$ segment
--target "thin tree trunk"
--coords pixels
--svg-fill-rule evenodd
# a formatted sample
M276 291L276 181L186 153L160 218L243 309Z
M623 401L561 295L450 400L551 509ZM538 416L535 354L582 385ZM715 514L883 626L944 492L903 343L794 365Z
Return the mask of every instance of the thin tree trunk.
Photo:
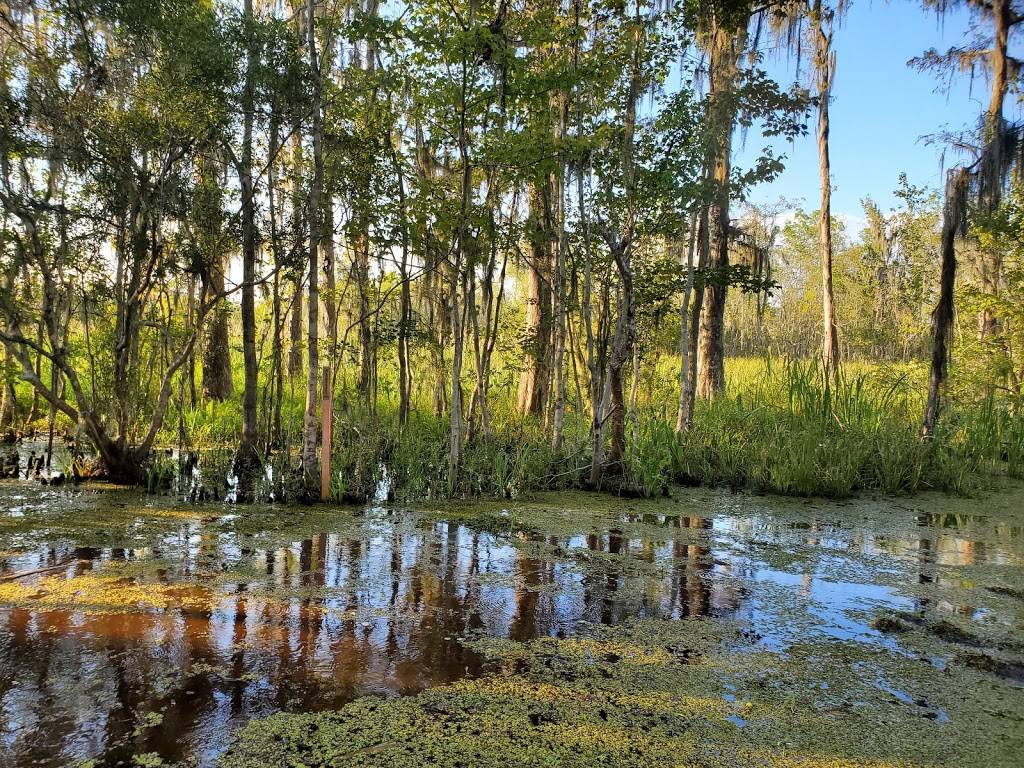
M623 382L623 369L632 352L629 334L630 325L635 322L631 302L627 300L626 295L633 290L631 274L623 280L620 290L618 316L609 365L609 376L611 403L611 434L608 455L607 470L613 475L620 475L624 472L626 406ZM620 269L620 280L623 277Z
M680 306L680 343L679 398L675 428L676 435L680 435L688 428L690 423L688 406L692 387L692 381L689 376L690 346L690 306L695 274L694 260L697 238L697 225L698 213L695 209L690 218L689 227L689 243L687 249L686 280Z
M318 352L319 300L318 280L319 264L318 256L321 237L321 203L324 179L322 89L316 41L315 0L307 0L307 38L309 61L313 82L312 125L313 161L313 177L308 200L309 238L307 342L307 354L308 360L306 398L304 417L302 461L307 489L312 493L316 492L319 480L317 466L319 356ZM330 450L328 445L323 450Z
M242 202L242 246L243 280L241 292L241 316L244 375L242 406L242 434L236 462L236 473L239 479L238 488L238 501L247 501L251 498L258 460L256 447L259 429L257 412L258 378L255 317L256 243L255 197L253 178L253 157L252 138L255 106L253 76L255 54L250 41L253 29L246 30L246 79L243 102L243 139L240 175ZM247 25L253 24L252 0L244 0L243 12Z
M590 441L591 445L591 464L588 482L593 489L600 486L604 458L603 414L601 393L604 387L603 378L603 355L599 354L598 341L600 334L595 332L593 321L593 276L594 260L584 186L584 173L580 172L577 178L577 197L583 241L584 271L581 307L582 321L586 342L586 365L589 376L588 392L591 406ZM582 133L582 107L579 116L578 132ZM602 305L607 305L607 282L603 288L605 295Z
M324 290L321 295L324 311L324 323L323 334L326 338L328 362L333 369L336 364L338 352L339 328L339 301L337 285L337 273L335 245L335 215L332 194L326 194L323 199L322 240L322 270L325 282Z
M278 217L277 196L276 160L280 147L279 125L276 117L272 117L270 129L267 174L267 193L270 229L270 239L274 265L274 272L272 288L272 359L274 390L273 394L272 411L267 439L268 445L280 446L282 435L282 408L284 381L283 325L281 287L281 272L283 265Z
M361 231L357 237L354 247L353 275L358 297L357 310L358 333L360 348L360 363L357 387L368 409L371 409L371 398L373 386L374 355L373 350L370 310L369 289L369 245L368 222L363 222Z
M705 300L705 283L702 279L695 290L693 302L690 311L688 346L687 392L688 396L686 418L687 425L692 424L693 420L697 390L700 328ZM707 206L703 206L700 213L697 236L698 240L698 269L706 270L710 259L709 211Z
M304 361L303 320L303 285L302 270L296 269L292 282L291 307L289 333L289 353L288 368L289 378L293 381L302 374ZM292 224L295 246L301 253L303 241L307 240L307 231L304 226L303 206L309 201L304 202L302 195L303 155L301 123L297 122L294 128L292 147L292 178L291 201Z
M471 192L471 171L468 155L468 138L466 126L467 67L463 61L460 127L458 136L462 168L461 197L458 239L455 250L455 256L450 278L450 290L449 301L452 327L453 349L450 408L449 472L449 485L452 490L457 487L464 429L461 379L464 341L463 322L464 316L460 301L460 282L465 283L463 260L467 243L468 225L467 219Z
M835 68L835 55L831 48L832 38L832 11L823 5L822 0L815 0L812 15L815 26L815 52L819 98L817 139L821 190L821 202L819 214L819 225L821 244L823 331L821 356L823 368L827 376L834 378L838 375L839 357L839 345L834 300L832 259L833 253L831 219L831 183L829 141L829 103Z
M640 380L641 366L641 358L639 345L634 344L632 355L631 382L629 400L629 419L632 438L635 446L639 439L639 418L637 406Z
M566 132L566 96L563 92L558 99L558 117L556 137L556 144L559 148L559 160L558 171L555 181L556 198L555 203L555 220L557 232L552 311L554 326L553 375L553 391L554 401L551 431L552 450L560 451L562 442L565 411L566 388L565 379L565 358L567 314L565 304L566 278L566 264L568 245L565 215L565 187L566 161L561 148Z
M404 176L397 150L393 156L398 185L399 205L401 220L401 260L399 266L399 275L401 282L398 338L399 388L399 424L404 426L408 420L411 404L412 379L410 365L410 351L409 342L412 319L412 307L409 268L409 232L408 205L406 196Z

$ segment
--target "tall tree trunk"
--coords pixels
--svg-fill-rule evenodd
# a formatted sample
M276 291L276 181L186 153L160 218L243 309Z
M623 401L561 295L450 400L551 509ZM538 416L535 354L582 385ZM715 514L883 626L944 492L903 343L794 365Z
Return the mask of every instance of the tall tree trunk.
M374 330L377 322L377 313L371 310L370 292L371 220L363 214L355 247L356 264L355 269L358 294L358 327L360 347L360 365L358 387L364 399L367 409L371 413L375 412L376 401L378 365L376 343ZM377 54L375 43L371 36L365 42L365 69L372 83L376 72ZM366 0L364 10L368 18L373 19L378 16L379 4L376 0ZM368 194L373 188L372 170L368 170L364 188ZM377 87L373 86L370 97L372 103L377 97ZM361 64L357 58L352 64L357 67Z
M839 359L839 345L835 311L833 286L831 208L831 183L829 141L829 103L835 68L835 55L832 49L832 11L819 0L815 0L812 12L812 18L814 23L816 71L819 97L817 138L821 192L821 202L819 214L819 225L821 244L823 331L821 356L823 368L827 376L834 378L838 373Z
M565 93L561 93L557 99L558 113L556 136L556 145L558 149L558 170L554 184L556 195L554 207L556 233L552 311L554 327L553 374L553 394L554 402L552 411L551 442L553 450L557 451L561 449L566 402L565 355L567 329L566 294L566 267L568 244L565 216L565 192L566 160L562 148L566 131L566 110L567 98Z
M255 197L253 178L253 129L255 105L253 78L255 59L251 37L254 33L252 0L244 0L243 11L246 27L246 78L243 100L243 140L240 167L243 281L241 291L241 317L244 376L242 406L242 433L236 461L236 474L238 478L238 501L247 501L251 499L259 462L256 444L259 429L257 412L258 378L256 343L255 294L257 244L256 240Z
M637 108L642 86L642 67L645 32L644 23L640 18L635 18L628 89L626 97L621 154L622 175L627 205L621 234L608 237L610 251L618 272L620 287L620 298L616 331L609 363L609 377L611 401L611 436L608 457L608 469L613 474L623 474L626 445L625 429L626 407L623 385L623 368L632 358L636 337L634 281L632 261L633 241L635 234L636 179L634 153L634 140Z
M272 116L269 134L267 177L267 192L270 232L270 238L274 267L272 290L272 353L273 390L272 413L270 418L267 439L267 445L281 445L284 372L283 327L281 285L281 271L284 265L280 234L276 175L277 159L280 148L280 127L276 117Z
M709 232L711 244L709 266L714 273L714 279L707 285L700 328L699 349L698 392L701 397L711 399L725 387L724 355L724 321L727 293L727 274L729 266L731 144L736 114L734 91L738 70L738 62L746 41L745 24L737 30L724 29L716 20L710 41L709 62L709 110L715 133L715 144L712 150L712 201L709 208Z
M444 258L440 252L441 248L428 218L420 208L417 212L414 229L424 261L422 284L422 289L419 293L422 308L421 313L425 318L424 326L430 337L429 350L431 358L430 379L433 413L438 418L445 414L447 407L448 372L445 354L451 327L451 313L444 284ZM436 161L428 144L421 126L417 121L415 128L417 182L423 185L430 184L435 175Z
M200 275L202 285L200 301L205 303L225 293L225 275L227 255L221 245L222 233L220 225L215 219L221 208L220 184L216 162L208 157L198 163L199 180L205 200L206 215L200 225L203 229L203 240L209 251L203 254L203 268ZM225 298L218 300L207 321L202 352L202 375L204 396L215 401L221 401L231 398L233 391L232 369L229 341L230 302Z
M529 215L530 258L527 264L527 292L523 343L524 363L519 382L518 407L520 413L538 415L544 413L547 401L551 343L551 229L550 225L551 191L550 178L545 176L543 180L530 182L528 195Z
M997 155L993 164L1001 169L1006 160L1002 158L1003 118L1003 106L1009 82L1008 38L1015 19L1011 0L993 0L990 7L993 26L993 44L988 54L992 77L992 87L989 106L985 116L983 140L990 144ZM981 259L981 286L984 293L993 297L998 296L1001 282L1002 256L996 248L982 248ZM978 319L978 335L981 340L989 336L997 329L998 319L991 307L986 307L980 311ZM993 211L998 203L998 194L992 194L981 201L984 207ZM1001 177L995 184L1002 183Z
M472 198L472 169L469 152L468 110L469 64L464 57L461 66L461 81L459 107L458 147L461 169L459 218L450 281L450 306L453 348L450 412L449 469L449 485L452 490L457 487L464 435L464 425L461 376L463 360L465 314L460 299L460 283L462 297L466 297L470 270L467 261L469 249L469 215ZM474 13L471 9L469 24L474 22Z
M399 323L397 346L399 369L399 424L404 426L408 420L411 404L412 381L409 338L411 334L412 314L412 305L409 266L410 245L408 204L405 187L405 180L397 149L392 153L396 173L399 201L401 236L401 259L399 265L399 277L401 281Z
M303 318L303 283L302 270L296 266L292 281L289 334L289 351L288 368L289 378L293 381L302 374L304 361ZM300 255L304 249L302 245L307 239L308 232L304 224L303 208L309 203L303 200L302 188L303 166L303 153L301 123L297 121L294 130L292 144L292 177L291 200L292 228L295 247Z
M592 488L599 488L604 462L604 420L602 395L604 388L604 357L599 350L600 331L595 331L593 316L594 256L584 186L585 174L581 171L577 177L577 201L580 218L580 226L583 242L584 269L581 308L581 317L586 343L586 365L589 377L588 393L591 407L590 437L591 449L591 463L588 481ZM578 135L582 134L582 108L580 108L577 127ZM607 283L604 284L602 306L607 306Z
M321 207L324 179L322 89L316 39L315 0L307 0L307 38L309 61L313 84L312 123L313 163L313 178L308 199L309 239L307 340L308 369L303 431L302 463L308 492L312 495L316 492L319 481L319 475L317 463L319 371L318 337L319 329L319 249L321 237ZM330 446L324 446L323 451L330 451Z

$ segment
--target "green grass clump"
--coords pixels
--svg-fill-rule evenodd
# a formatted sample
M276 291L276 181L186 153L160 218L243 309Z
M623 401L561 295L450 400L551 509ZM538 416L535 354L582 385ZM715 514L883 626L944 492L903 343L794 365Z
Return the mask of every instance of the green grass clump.
M465 443L457 473L452 473L449 461L449 420L432 414L414 413L405 425L400 425L394 412L386 411L370 415L349 413L334 434L332 459L333 497L339 500L363 500L373 498L383 481L393 497L402 500L433 498L489 497L508 498L536 490L580 487L583 472L589 467L587 459L551 447L550 439L534 419L511 414L497 423L488 436L477 430Z
M790 362L779 368L766 363L757 377L733 383L725 394L710 402L699 402L691 429L681 437L680 447L671 449L675 479L692 483L709 483L789 495L842 497L861 491L901 493L933 488L960 493L970 490L978 473L986 470L1019 473L1021 419L997 409L994 403L951 411L932 440L920 439L918 419L923 407L920 391L906 374L896 375L882 369L848 370L833 381L824 376L814 363Z

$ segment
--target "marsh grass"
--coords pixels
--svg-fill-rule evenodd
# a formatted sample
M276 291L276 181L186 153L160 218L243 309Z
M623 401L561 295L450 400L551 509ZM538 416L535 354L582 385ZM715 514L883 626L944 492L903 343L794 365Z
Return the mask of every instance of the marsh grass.
M1021 475L1022 420L1010 407L991 396L977 404L955 404L946 411L936 436L924 442L919 436L919 416L923 408L923 392L916 370L849 365L835 381L825 378L814 363L793 361L780 365L762 364L757 374L734 382L726 394L712 402L699 402L692 429L682 437L682 449L672 453L680 459L673 469L682 480L795 495L845 496L861 491L901 493L933 488L956 493L970 492L985 473Z
M606 489L633 495L658 496L674 483L712 485L788 495L842 497L861 492L909 493L933 488L963 495L991 482L994 475L1024 476L1024 421L1017 403L992 393L974 400L949 398L935 436L925 442L918 436L927 374L922 366L848 362L834 381L823 376L816 362L739 358L727 361L728 390L712 401L698 401L692 427L680 437L674 433L678 359L666 356L643 366L636 412L627 427L628 451L624 471ZM541 419L518 414L512 385L492 389L490 434L484 435L478 423L470 433L457 474L448 465L448 418L435 415L422 390L407 424L398 424L396 396L390 387L383 388L376 411L369 413L345 386L340 389L335 411L331 496L337 501L371 500L384 483L395 500L484 497L509 498L537 490L584 488L590 467L587 405L573 402L566 416L563 445L556 451ZM182 422L193 444L225 447L237 440L237 403L230 401L191 411ZM288 497L300 474L294 465L303 403L286 397L284 443L273 460L279 498ZM158 472L153 485L167 485Z

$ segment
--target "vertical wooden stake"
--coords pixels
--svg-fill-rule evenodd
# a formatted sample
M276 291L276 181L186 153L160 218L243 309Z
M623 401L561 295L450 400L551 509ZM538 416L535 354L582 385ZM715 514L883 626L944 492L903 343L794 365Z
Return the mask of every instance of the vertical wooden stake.
M321 457L321 501L327 501L330 493L331 473L331 454L332 432L333 400L332 382L330 368L325 366L323 370L322 419L321 432L322 436Z

